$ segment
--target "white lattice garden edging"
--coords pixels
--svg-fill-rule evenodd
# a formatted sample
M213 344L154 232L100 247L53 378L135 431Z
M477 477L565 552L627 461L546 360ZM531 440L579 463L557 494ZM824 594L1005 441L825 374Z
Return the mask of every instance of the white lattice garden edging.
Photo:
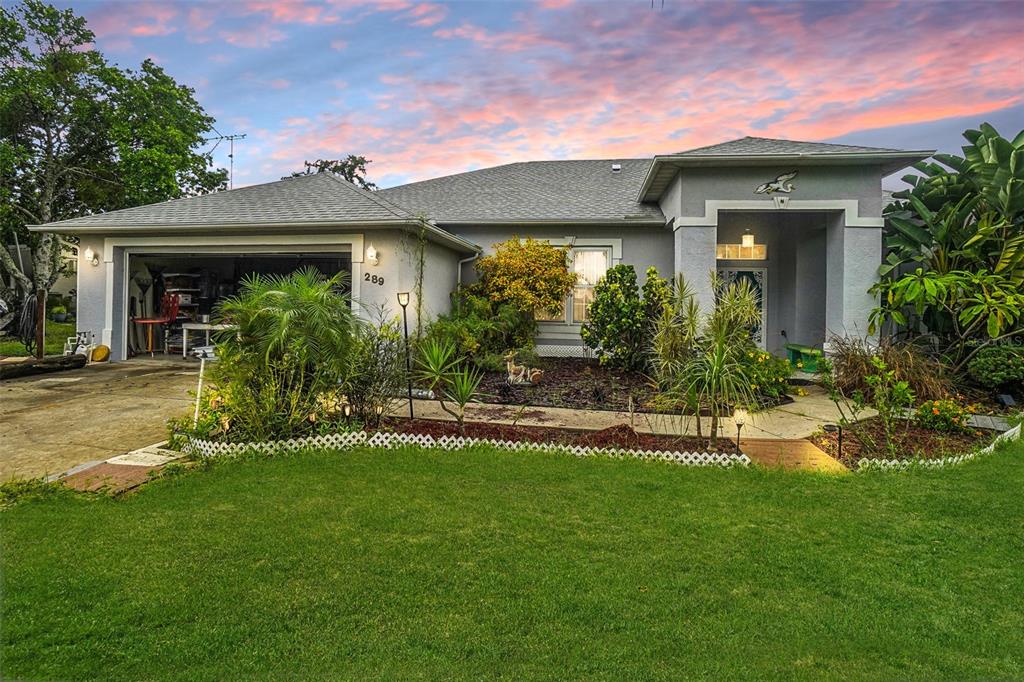
M437 438L427 435L381 432L371 433L355 431L317 436L255 443L225 443L191 438L183 449L189 454L201 457L213 457L253 452L273 454L311 449L343 450L362 445L385 449L391 449L409 446L453 450L479 445L486 445L509 451L557 452L573 454L578 457L601 456L671 462L691 466L748 466L751 460L744 454L674 452L615 448L604 448L447 436Z
M978 450L954 456L932 459L895 460L883 459L870 459L866 458L858 460L857 467L859 471L880 470L935 469L958 465L976 458L981 455L990 454L1002 442L1006 441L1017 440L1021 438L1021 424L999 435L986 447Z

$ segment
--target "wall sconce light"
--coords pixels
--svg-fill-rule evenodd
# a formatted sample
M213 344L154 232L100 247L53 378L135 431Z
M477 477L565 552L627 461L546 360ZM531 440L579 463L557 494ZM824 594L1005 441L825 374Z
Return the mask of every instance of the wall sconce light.
M742 236L741 241L742 247L746 248L750 248L754 247L755 243L755 238L748 228Z
M379 264L379 257L377 249L371 243L366 249L365 258L366 256L366 261L375 266Z
M88 262L93 266L99 266L99 258L91 247L87 247L84 252L84 259Z

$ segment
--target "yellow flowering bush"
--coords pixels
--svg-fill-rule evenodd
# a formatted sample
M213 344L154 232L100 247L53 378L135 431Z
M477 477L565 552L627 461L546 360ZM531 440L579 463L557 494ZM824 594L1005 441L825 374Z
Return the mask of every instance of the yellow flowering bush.
M758 349L753 349L746 352L743 364L744 368L744 374L750 383L750 387L757 395L764 405L775 404L785 396L789 389L787 380L791 373L791 368L787 359L779 358L768 352Z
M481 278L480 289L485 296L493 302L510 304L524 313L531 314L538 310L545 310L556 314L561 310L565 300L576 284L577 276L568 268L568 248L555 246L546 241L529 238L521 241L516 236L506 241L495 245L495 253L477 260L476 268Z

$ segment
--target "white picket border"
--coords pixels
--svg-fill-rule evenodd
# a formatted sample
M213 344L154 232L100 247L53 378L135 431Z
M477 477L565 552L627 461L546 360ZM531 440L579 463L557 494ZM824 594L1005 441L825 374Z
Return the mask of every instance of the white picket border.
M934 469L955 466L974 459L981 455L992 453L1000 442L1021 439L1021 425L1017 425L1011 429L998 435L993 442L984 448L958 455L932 459L918 459L902 460L875 458L863 458L857 461L857 471L901 471L911 469Z
M198 457L230 456L250 452L273 454L310 449L344 450L362 445L384 449L407 447L434 448L453 450L482 445L513 451L556 452L573 454L578 457L601 456L670 462L690 466L748 466L751 460L744 454L642 450L577 446L549 443L540 443L448 436L436 438L429 435L383 432L368 433L363 430L274 441L239 443L228 443L191 438L183 448L186 453Z

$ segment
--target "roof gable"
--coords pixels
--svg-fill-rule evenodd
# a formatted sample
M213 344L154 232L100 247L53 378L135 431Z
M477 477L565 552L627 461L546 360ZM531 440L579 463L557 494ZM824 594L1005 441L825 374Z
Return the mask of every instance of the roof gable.
M319 173L288 178L277 181L193 197L189 197L51 223L49 227L56 229L84 229L144 227L229 226L272 224L345 223L407 221L415 218L408 212L377 195L330 173Z
M818 142L810 142L748 136L721 143L678 152L671 156L733 156L784 155L872 154L875 153L899 153L903 150Z

